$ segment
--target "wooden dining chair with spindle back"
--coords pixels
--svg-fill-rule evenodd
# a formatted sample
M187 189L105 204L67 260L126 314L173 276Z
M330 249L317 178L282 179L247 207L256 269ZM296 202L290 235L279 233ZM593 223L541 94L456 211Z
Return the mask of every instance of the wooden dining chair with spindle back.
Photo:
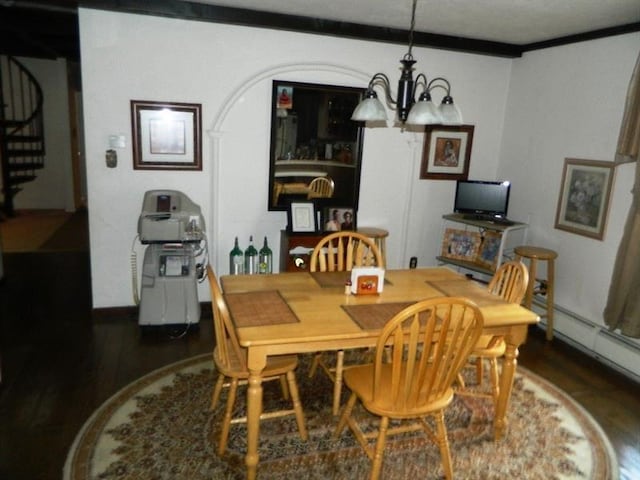
M458 393L465 395L490 398L497 402L499 391L499 376L498 359L504 355L506 348L506 344L503 336L482 335L479 340L471 355L476 373L476 388L468 389L460 374L458 381ZM487 287L489 292L500 297L507 302L520 304L525 295L529 280L529 274L526 265L519 261L510 261L502 264L496 271ZM483 365L484 359L488 360L490 368L491 391L482 388L484 373Z
M453 383L464 366L481 333L484 321L483 316L477 305L468 299L457 297L439 297L418 302L406 308L389 320L378 337L373 363L351 367L344 372L344 383L352 392L344 408L335 432L337 438L347 424L367 455L372 460L371 479L381 478L385 445L387 436L422 430L433 441L439 446L445 478L452 479L453 472L444 414L454 397ZM370 425L364 431L359 423L361 415L351 415L358 399L367 411L381 418L377 429L371 430ZM424 419L431 416L435 423L435 429Z
M231 423L246 423L246 417L232 419L238 384L246 384L249 374L246 358L246 350L239 344L231 318L226 303L212 267L207 265L207 274L211 292L211 298L216 346L213 353L214 364L219 373L218 379L213 391L211 403L211 410L215 409L224 387L229 388L227 401L217 451L219 455L223 455L226 449ZM295 415L301 438L306 441L308 436L294 372L298 363L297 355L283 355L268 358L267 364L262 373L262 381L275 380L280 380L284 398L292 401L292 409L278 410L262 414L261 418L269 419L290 415Z
M310 272L350 272L354 267L367 266L375 266L384 268L384 259L375 242L366 236L353 231L341 231L327 235L318 242L311 254L310 265ZM333 402L332 410L334 415L338 415L342 385L342 377L344 366L344 350L338 350L335 367L330 365L323 358L325 354L317 353L314 358L309 374L310 378L314 376L319 365L334 383Z

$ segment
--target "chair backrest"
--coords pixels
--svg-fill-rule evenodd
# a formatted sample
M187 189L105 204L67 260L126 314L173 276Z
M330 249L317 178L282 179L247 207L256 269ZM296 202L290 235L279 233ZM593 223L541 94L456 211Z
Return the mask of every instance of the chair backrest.
M316 245L311 255L310 264L310 271L313 272L319 271L323 272L327 271L331 272L336 271L351 271L354 266L373 266L384 267L384 261L379 249L374 241L364 235L351 231L340 231L328 235L322 238Z
M229 370L247 371L246 358L246 350L239 344L231 318L224 298L213 269L210 264L207 267L207 277L210 285L214 332L215 336L216 346L214 353L215 357L214 360Z
M526 265L520 261L510 261L502 264L492 278L488 286L489 292L499 296L509 303L521 303L525 295L529 280L529 274Z
M309 184L308 189L309 187L308 199L315 198L328 198L332 197L334 189L334 184L333 180L327 177L317 177L312 180Z
M481 333L483 326L483 315L475 303L468 299L460 297L440 297L422 301L407 307L388 322L383 329L377 341L374 369L373 402L397 412L407 413L424 405L452 395L452 385L458 374L465 364ZM381 384L381 378L385 378L385 382Z

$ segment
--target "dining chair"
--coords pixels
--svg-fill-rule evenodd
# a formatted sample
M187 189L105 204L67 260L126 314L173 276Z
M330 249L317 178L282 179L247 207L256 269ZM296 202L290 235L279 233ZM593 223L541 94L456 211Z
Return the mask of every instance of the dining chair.
M458 379L458 393L471 396L491 398L496 403L499 395L499 382L498 359L504 355L506 348L506 344L502 336L482 335L472 353L472 364L475 368L476 374L476 389L468 389L461 375ZM488 285L489 293L497 295L507 302L520 304L524 297L528 285L529 275L526 265L519 261L510 261L502 264L495 273ZM491 391L482 388L484 373L483 369L484 359L489 361L490 371Z
M351 231L340 231L325 236L317 243L311 255L309 271L314 272L318 271L322 272L351 271L354 266L376 266L384 268L384 260L382 254L373 240L361 234ZM342 383L342 378L344 367L344 350L338 350L335 366L330 366L324 359L326 352L320 352L315 355L308 377L314 377L318 365L325 371L334 384L332 413L336 416L339 412Z
M451 479L453 475L451 457L444 418L444 412L454 397L453 383L466 362L481 333L484 320L481 312L475 303L468 299L459 297L439 297L418 302L404 309L387 322L377 340L374 363L354 366L344 371L344 383L352 392L343 410L334 435L338 437L347 424L373 464L369 478L375 480L381 476L386 436L422 430L428 438L439 446L445 478ZM374 430L368 425L365 432L361 426L358 415L351 414L358 399L367 411L381 419ZM424 419L430 415L435 423L435 429Z
M332 197L334 190L334 183L332 179L328 177L316 177L309 183L308 190L308 199L319 198L328 198Z
M212 396L210 409L214 411L224 386L229 388L228 396L224 416L222 423L218 449L218 453L221 457L225 452L231 424L238 423L246 423L246 417L238 418L232 418L233 411L238 385L246 385L249 374L246 357L246 350L239 344L226 303L212 267L207 265L207 274L210 287L216 345L213 354L214 363L219 375ZM308 436L294 372L299 360L295 355L272 356L267 360L267 364L262 373L262 381L280 380L283 396L286 400L291 399L293 405L292 409L280 410L261 414L260 419L267 419L276 418L288 415L295 415L301 438L306 441Z

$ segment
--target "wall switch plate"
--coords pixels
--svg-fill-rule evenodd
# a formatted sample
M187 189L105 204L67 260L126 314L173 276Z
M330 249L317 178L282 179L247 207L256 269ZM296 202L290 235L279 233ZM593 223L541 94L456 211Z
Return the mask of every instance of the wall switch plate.
M125 136L123 135L109 135L109 148L113 149L114 148L124 148L126 147Z

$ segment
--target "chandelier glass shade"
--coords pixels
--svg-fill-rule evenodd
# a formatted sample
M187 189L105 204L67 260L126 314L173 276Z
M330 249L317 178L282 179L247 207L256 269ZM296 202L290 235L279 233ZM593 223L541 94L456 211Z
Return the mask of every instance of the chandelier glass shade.
M374 89L376 87L382 87L387 104L397 111L398 121L412 125L425 125L432 124L455 125L462 124L462 116L460 111L453 101L450 84L444 77L437 77L428 82L426 76L422 73L418 74L414 81L413 74L415 61L411 53L413 42L413 34L415 26L415 12L417 0L413 0L411 27L409 34L409 50L400 61L402 65L395 100L391 92L391 84L387 76L382 73L376 73L369 82L365 97L357 106L352 115L351 119L355 121L387 121L387 114L385 108ZM441 105L437 106L432 102L431 92L438 87L446 90ZM415 95L421 87L422 91L416 103Z

